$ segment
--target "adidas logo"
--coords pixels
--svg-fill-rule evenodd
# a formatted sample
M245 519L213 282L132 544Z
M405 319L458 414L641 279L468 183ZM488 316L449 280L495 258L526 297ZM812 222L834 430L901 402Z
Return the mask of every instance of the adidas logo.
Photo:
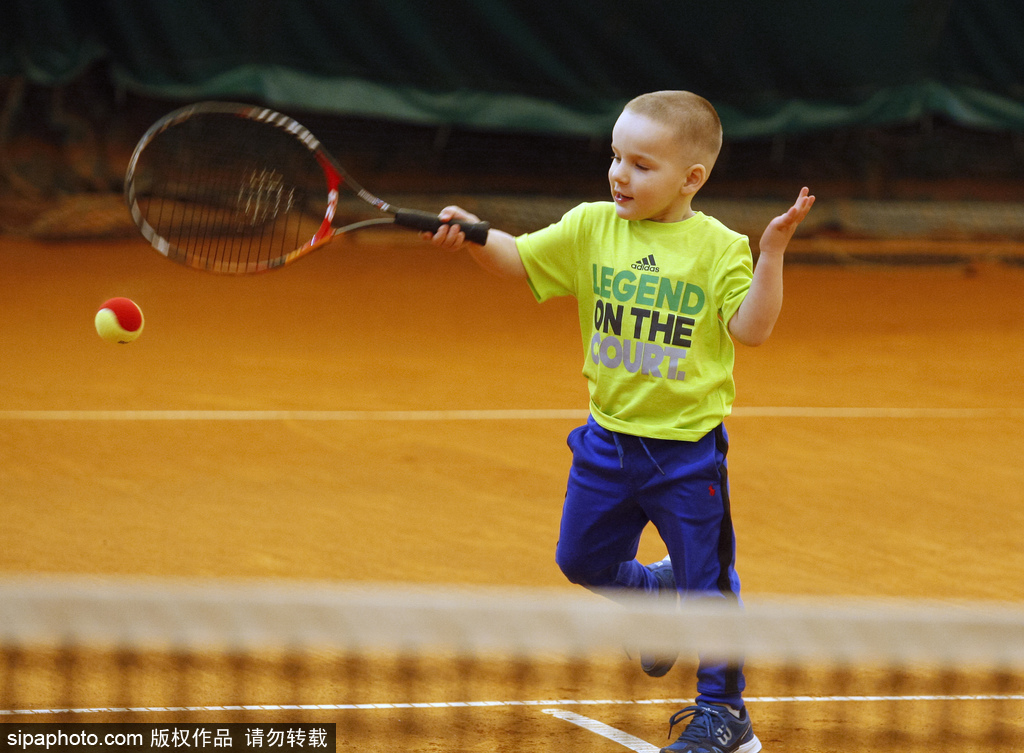
M648 256L635 262L630 266L635 270L653 272L659 272L660 268L658 267L653 254Z

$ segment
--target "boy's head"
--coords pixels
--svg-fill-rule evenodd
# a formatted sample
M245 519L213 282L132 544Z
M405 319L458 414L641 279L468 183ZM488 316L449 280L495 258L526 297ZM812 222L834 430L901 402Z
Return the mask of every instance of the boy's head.
M616 123L612 136L613 161L609 171L609 180L619 216L628 219L649 219L667 222L678 221L692 215L689 202L707 179L721 149L722 139L721 123L713 107L706 99L687 91L660 91L639 96L628 103Z
M709 101L699 95L686 91L659 91L638 96L626 104L624 110L643 116L673 129L690 160L705 164L709 173L721 150L723 136L721 122L715 109Z

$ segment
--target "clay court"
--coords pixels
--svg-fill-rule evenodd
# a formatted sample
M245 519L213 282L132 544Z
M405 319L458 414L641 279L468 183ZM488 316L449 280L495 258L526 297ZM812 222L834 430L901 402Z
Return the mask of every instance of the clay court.
M346 237L283 271L242 278L201 274L167 262L140 239L53 244L3 237L5 276L0 461L0 571L32 574L545 587L572 592L552 560L569 457L564 436L585 417L586 391L572 301L536 304L525 286L488 277L463 256L440 253L405 235ZM738 347L738 406L730 421L730 476L745 597L783 595L901 597L953 600L1024 600L1022 429L1024 425L1024 332L1019 325L1024 270L1014 264L984 263L938 265L792 265L787 269L785 309L770 343L756 349ZM623 751L623 746L536 709L519 710L516 728L565 751ZM92 331L95 308L114 294L132 297L146 312L145 333L129 347L106 344ZM658 745L674 706L591 707L581 713ZM503 750L491 737L511 712L498 710L463 719L457 750ZM387 729L409 713L382 709L358 723L359 740L339 741L339 749L389 750ZM779 731L785 704L750 703L756 730L768 749L809 750ZM693 676L684 669L658 681L638 676L633 687L638 698L688 698ZM434 711L415 712L418 750L446 750L452 727L431 728ZM211 681L209 703L274 703L274 693L251 699L220 697ZM658 560L665 554L654 532L642 543L641 560ZM43 708L54 701L42 687L35 698L19 695L19 707ZM310 682L311 703L332 703L329 686ZM419 685L416 695L451 700L452 689ZM376 695L345 702L393 703L409 699ZM349 711L313 714L315 721L336 721ZM748 696L769 694L753 675ZM831 714L823 707L805 713L811 720ZM142 702L161 704L159 687ZM1022 723L1019 701L1010 716Z
M737 404L728 420L731 505L745 605L730 618L793 649L816 637L821 655L743 651L752 724L767 753L1024 751L1024 326L1024 51L1019 8L1007 0L960 3L562 3L498 0L470 3L181 2L98 3L20 2L0 22L0 667L0 750L14 729L40 723L336 723L339 751L654 753L670 740L667 720L695 697L693 656L659 681L645 676L623 649L707 651L699 639L732 637L693 603L661 618L699 640L635 646L656 619L600 645L601 655L538 648L545 638L616 622L624 608L567 583L553 560L570 457L566 435L586 419L588 403L575 301L536 303L525 284L488 277L464 254L444 253L395 228L361 229L278 271L236 277L193 271L162 258L139 233L170 250L167 230L216 250L226 234L246 238L245 263L276 264L280 256L247 255L267 238L286 252L370 212L352 178L387 201L431 215L452 202L514 234L544 227L581 201L606 199L613 129L627 103L643 92L688 89L712 102L723 131L696 152L715 172L693 205L753 242L806 184L818 199L787 251L783 313L767 345L737 348ZM145 312L145 331L133 345L109 345L93 329L97 309L111 297L131 297ZM544 596L564 608L532 630L515 620ZM467 639L473 625L504 634L500 662ZM456 640L454 655L416 653L430 628ZM373 652L344 627L357 619L388 644ZM788 622L755 621L758 605L793 606ZM639 547L644 564L663 558L664 548L651 528ZM426 592L432 620L408 604Z

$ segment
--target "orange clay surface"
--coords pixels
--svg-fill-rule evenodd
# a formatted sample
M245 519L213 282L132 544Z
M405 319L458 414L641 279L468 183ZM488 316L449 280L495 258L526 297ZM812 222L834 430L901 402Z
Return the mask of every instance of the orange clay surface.
M536 304L525 284L490 278L463 255L444 254L403 235L385 243L346 238L289 267L259 276L236 278L194 272L166 261L140 240L55 245L0 237L4 281L0 313L0 574L92 574L539 586L570 589L552 561L569 458L564 436L583 419L548 411L585 411L587 402L573 301ZM771 341L756 350L737 346L737 413L726 422L732 439L729 461L741 576L746 596L839 595L1024 600L1024 391L1024 270L1012 267L791 267L786 270L785 308ZM145 311L146 331L134 345L110 346L93 331L95 309L113 295L131 297ZM529 715L541 738L566 733L562 751L622 751L623 747L539 712ZM605 721L660 743L669 708L611 710ZM692 676L670 676L658 692L679 698L692 695ZM466 750L500 750L488 744L486 721L460 744ZM665 553L653 530L642 543L641 560L654 561ZM94 411L176 411L141 421ZM781 709L765 707L758 718L765 739ZM370 733L359 750L391 750L383 742ZM433 739L425 716L418 739ZM502 411L537 411L515 419Z

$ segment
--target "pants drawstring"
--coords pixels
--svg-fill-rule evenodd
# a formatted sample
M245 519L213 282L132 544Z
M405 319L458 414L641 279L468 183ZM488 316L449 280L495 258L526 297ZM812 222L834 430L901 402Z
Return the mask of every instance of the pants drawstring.
M619 459L620 469L624 468L624 451L620 437L617 432L612 432L612 435ZM666 475L664 471L660 466L656 460L642 437L636 437L643 448L647 456L661 475Z
M650 460L655 467L662 476L666 475L664 471L660 466L653 456L650 450L642 437L638 437L640 443L647 455Z
M624 452L619 434L615 432L612 432L612 436L616 447L620 464L620 469L624 469Z

